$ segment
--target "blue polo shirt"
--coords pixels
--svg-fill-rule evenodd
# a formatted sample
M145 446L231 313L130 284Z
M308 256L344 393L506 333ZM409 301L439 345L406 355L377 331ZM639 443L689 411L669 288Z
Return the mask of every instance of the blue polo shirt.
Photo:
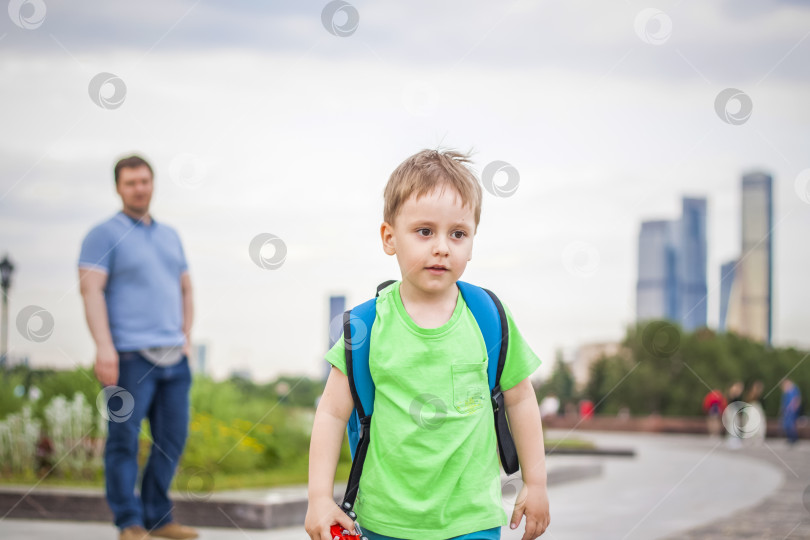
M108 276L104 292L113 342L118 351L134 351L146 348L183 345L185 338L182 329L183 320L180 275L189 269L179 236L174 229L153 219L149 225L132 218L121 211L108 220L94 227L87 235L82 244L78 266L105 272Z

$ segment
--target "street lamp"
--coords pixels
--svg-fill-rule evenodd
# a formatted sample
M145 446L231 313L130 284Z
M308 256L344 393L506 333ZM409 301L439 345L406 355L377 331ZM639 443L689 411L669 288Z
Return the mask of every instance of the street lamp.
M6 254L0 264L0 285L2 288L2 334L0 337L0 368L4 369L6 367L7 355L8 329L8 292L14 267Z

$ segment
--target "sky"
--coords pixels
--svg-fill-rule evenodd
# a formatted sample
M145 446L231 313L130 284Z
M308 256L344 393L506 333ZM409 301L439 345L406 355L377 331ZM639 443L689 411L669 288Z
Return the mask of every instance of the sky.
M34 366L90 366L96 352L84 319L76 268L83 235L120 209L111 169L121 156L142 153L156 169L152 216L178 229L188 257L196 304L193 341L208 345L209 371L218 378L240 369L263 381L281 374L321 375L327 342L329 295L344 294L350 306L372 297L377 283L399 276L396 261L383 253L379 237L384 183L401 160L425 147L471 151L477 174L494 161L509 165L489 184L514 191L485 190L481 222L464 279L495 291L511 310L522 333L543 361L539 377L551 370L555 350L573 351L579 344L620 340L634 319L638 232L643 219L677 219L683 195L708 198L709 325L717 326L720 264L740 255L740 186L743 173L759 170L774 176L774 344L810 348L807 329L810 193L810 5L797 1L681 1L351 2L61 2L12 0L0 20L0 252L8 254L16 267L9 299L9 353L29 356ZM260 234L277 236L287 249L282 265L262 269L249 255L250 242ZM39 306L54 323L48 338L31 341L22 334L41 325L28 306ZM272 246L261 253L272 260Z

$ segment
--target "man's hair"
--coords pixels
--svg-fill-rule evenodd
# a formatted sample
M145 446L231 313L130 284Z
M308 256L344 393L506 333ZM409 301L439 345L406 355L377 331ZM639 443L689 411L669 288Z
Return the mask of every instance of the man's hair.
M151 165L143 158L137 155L133 155L121 159L117 162L114 169L115 181L116 185L118 185L119 178L121 169L126 168L136 168L142 166L146 166L149 170L151 176L154 177L154 174Z
M411 156L404 161L392 172L384 191L384 221L392 224L403 204L413 195L417 199L438 188L442 190L449 187L455 190L460 197L463 206L468 206L473 210L476 230L480 219L482 199L482 190L474 174L466 164L472 163L469 155L452 150L429 150L425 149Z

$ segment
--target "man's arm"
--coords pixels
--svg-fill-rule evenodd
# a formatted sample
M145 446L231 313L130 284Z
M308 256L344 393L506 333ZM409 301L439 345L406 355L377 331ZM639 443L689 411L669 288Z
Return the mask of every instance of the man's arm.
M91 334L96 346L96 355L94 369L97 378L104 386L115 385L118 381L118 355L114 345L109 327L109 323L104 291L108 276L106 272L88 268L79 268L80 289L84 304L87 323Z
M550 523L544 446L540 414L534 391L528 377L514 387L504 392L504 401L510 427L518 454L524 485L518 497L510 523L511 528L516 529L525 514L526 516L526 530L521 540L532 540L543 534Z
M190 354L191 340L191 330L193 322L194 311L192 289L190 275L187 271L182 273L180 277L182 297L183 319L183 325L182 329L185 336L185 343L183 347L183 351L186 355Z

